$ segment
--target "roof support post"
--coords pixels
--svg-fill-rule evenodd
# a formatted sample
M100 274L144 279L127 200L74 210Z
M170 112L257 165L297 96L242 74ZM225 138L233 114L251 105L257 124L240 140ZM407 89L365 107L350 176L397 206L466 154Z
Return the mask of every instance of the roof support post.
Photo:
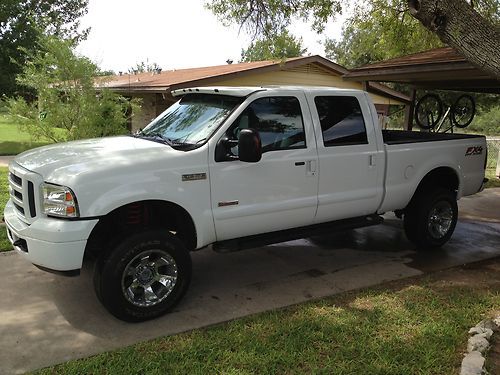
M410 99L410 103L405 105L405 112L404 129L407 130L411 131L413 126L413 121L415 104L416 96L416 90L414 87L411 92Z

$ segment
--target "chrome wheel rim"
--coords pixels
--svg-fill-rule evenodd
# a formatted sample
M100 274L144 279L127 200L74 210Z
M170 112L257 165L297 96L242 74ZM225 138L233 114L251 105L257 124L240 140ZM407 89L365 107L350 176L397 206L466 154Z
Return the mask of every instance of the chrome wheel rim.
M453 219L453 210L450 203L445 201L441 201L436 204L431 210L429 216L428 225L428 229L431 236L436 239L440 239L447 235L452 225Z
M178 271L176 262L171 255L164 251L160 250L150 250L141 253L132 259L127 265L124 270L122 278L122 291L126 299L135 306L142 307L148 307L156 305L165 300L173 290L176 284Z

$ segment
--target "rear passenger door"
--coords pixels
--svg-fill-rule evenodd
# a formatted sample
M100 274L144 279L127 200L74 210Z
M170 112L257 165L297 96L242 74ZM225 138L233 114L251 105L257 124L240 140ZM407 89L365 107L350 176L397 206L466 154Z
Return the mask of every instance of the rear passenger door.
M383 192L383 164L383 159L380 154L384 150L377 150L377 144L372 123L372 116L363 93L357 96L343 95L325 95L320 92L316 95L312 95L309 99L318 140L319 168L320 172L319 181L318 208L315 222L319 223L334 220L366 215L375 213L381 201Z

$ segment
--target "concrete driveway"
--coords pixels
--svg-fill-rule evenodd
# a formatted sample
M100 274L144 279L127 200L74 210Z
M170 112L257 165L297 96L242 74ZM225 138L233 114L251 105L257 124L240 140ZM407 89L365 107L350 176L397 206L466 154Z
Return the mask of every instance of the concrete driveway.
M489 189L483 193L460 201L461 217L452 240L440 251L428 254L416 253L403 234L401 221L388 214L384 225L361 229L338 235L295 241L229 254L217 254L208 249L193 254L193 280L190 289L176 311L156 320L138 324L128 324L111 317L99 303L93 293L90 269L85 269L79 278L65 278L43 272L26 263L14 252L0 254L0 374L19 373L125 346L141 341L192 329L349 290L368 286L493 257L500 256L500 189Z

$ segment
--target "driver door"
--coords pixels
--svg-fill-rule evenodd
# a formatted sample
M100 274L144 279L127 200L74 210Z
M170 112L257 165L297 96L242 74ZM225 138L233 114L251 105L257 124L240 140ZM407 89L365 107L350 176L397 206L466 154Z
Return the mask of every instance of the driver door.
M304 94L299 92L291 97L289 91L286 95L262 96L250 103L223 136L235 140L240 130L244 128L252 128L258 131L262 141L262 159L255 163L243 162L237 159L237 146L231 149L232 160L216 161L213 156L209 162L211 191L211 202L216 232L218 241L312 224L317 208L318 174L317 168L318 158L313 127Z

